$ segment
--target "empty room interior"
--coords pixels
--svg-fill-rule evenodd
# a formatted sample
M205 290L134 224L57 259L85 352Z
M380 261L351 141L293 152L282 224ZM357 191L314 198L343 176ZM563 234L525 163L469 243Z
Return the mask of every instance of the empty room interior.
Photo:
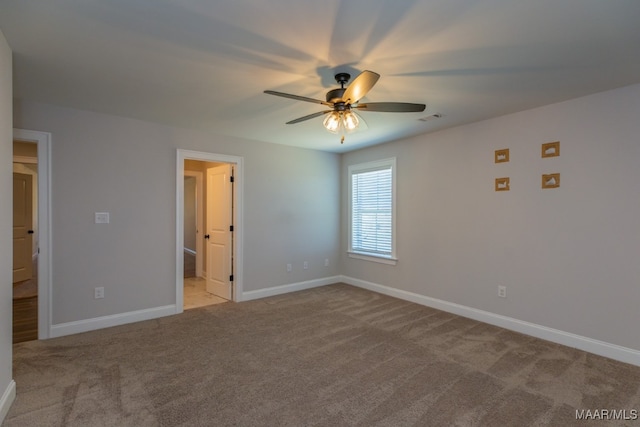
M640 244L640 2L621 0L476 0L332 0L325 2L274 0L269 2L4 0L0 4L0 416L2 426L401 425L637 425L640 402Z

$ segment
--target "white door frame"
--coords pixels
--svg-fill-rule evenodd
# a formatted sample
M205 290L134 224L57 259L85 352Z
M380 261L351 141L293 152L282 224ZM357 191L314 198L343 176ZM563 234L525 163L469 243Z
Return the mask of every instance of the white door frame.
M234 183L234 264L233 301L238 302L242 300L243 290L243 234L244 230L243 223L243 157L180 149L177 149L176 180L176 302L175 309L177 314L183 312L184 298L184 280L183 276L184 264L183 248L184 230L184 160L192 160L235 164Z
M203 202L204 198L203 185L203 173L199 171L184 171L184 176L196 177L196 198L197 202L196 217L196 226L197 230L196 237L196 261L195 265L196 271L196 277L203 277L203 254L204 252L203 247L202 234L204 230L204 207Z
M51 133L13 128L13 139L37 144L38 196L38 231L39 235L38 276L38 339L48 339L51 335L52 313L52 245L51 234L52 224L51 201Z

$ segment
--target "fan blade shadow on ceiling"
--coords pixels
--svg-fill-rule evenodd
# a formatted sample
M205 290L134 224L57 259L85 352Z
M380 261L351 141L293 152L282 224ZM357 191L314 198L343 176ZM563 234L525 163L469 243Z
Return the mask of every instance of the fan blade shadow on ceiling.
M186 51L198 62L223 58L243 64L248 64L283 72L296 73L297 67L289 64L293 61L314 61L318 59L308 52L288 45L266 35L258 33L237 24L196 12L185 5L159 1L158 7L146 8L128 0L114 0L109 3L104 1L99 8L83 7L78 9L83 16L96 22L147 37L155 42L152 48L165 55L185 55ZM166 24L172 20L190 23L178 31ZM172 52L168 47L176 47Z
M412 72L393 74L394 77L408 77L412 76L417 77L444 77L467 76L480 76L502 74L509 74L534 72L538 68L538 71L548 69L547 67L494 67L490 68L480 68L458 69L448 69Z
M568 53L574 49L569 42L566 46L558 45L552 47L546 46L535 49L521 45L464 49L445 51L423 55L409 55L386 58L386 60L399 64L407 70L415 70L390 74L389 77L476 77L538 73L553 73L566 68L563 64ZM426 63L430 64L430 69L420 70ZM525 50L529 53L526 57L521 54Z
M357 64L355 63L348 63L340 65L334 67L326 66L320 66L316 68L316 73L321 79L321 83L324 88L332 88L336 87L336 82L335 75L339 73L347 73L354 77L360 74L361 70L357 69L353 66Z
M401 26L406 17L410 15L418 0L408 0L400 2L360 0L351 0L349 1L341 1L336 11L333 26L328 28L331 33L330 50L330 60L334 62L341 62L348 58L355 58L359 61L366 57L395 30Z

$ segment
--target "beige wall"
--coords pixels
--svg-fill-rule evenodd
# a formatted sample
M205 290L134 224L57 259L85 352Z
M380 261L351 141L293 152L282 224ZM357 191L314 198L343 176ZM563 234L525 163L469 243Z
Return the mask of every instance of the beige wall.
M4 417L11 402L11 393L15 391L12 376L12 228L13 219L11 202L6 202L12 200L12 149L12 54L4 36L0 31L0 200L4 201L0 205L0 423Z
M52 207L53 263L52 316L54 325L141 310L146 310L175 304L176 296L175 238L176 160L178 148L244 157L244 292L337 275L339 242L339 155L244 140L89 112L33 103L16 103L14 124L18 128L46 131L52 134ZM94 225L94 211L111 213L111 224ZM93 299L93 288L104 285L105 299ZM287 262L301 267L286 273ZM304 260L309 261L309 270L301 269ZM331 259L330 267L324 267L324 258Z
M343 228L342 273L354 278L473 308L640 351L640 335L632 325L640 324L639 300L640 206L637 187L640 182L640 84L557 104L345 154L342 163L345 189L347 167L352 164L395 156L397 160L397 239L398 265L388 266L345 257L347 229ZM561 188L541 190L541 174L561 172ZM541 143L560 141L560 157L541 159ZM494 192L494 178L511 177L511 191ZM510 163L494 164L494 150L510 148ZM346 196L343 192L342 225L347 224ZM507 287L507 299L497 297L498 284Z

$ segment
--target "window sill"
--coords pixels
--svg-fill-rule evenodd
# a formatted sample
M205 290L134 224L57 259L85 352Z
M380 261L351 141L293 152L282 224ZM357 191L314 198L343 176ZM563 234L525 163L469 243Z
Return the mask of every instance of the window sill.
M390 265L396 265L398 260L395 258L379 256L380 255L374 255L355 252L348 252L348 256L351 258L369 261Z

